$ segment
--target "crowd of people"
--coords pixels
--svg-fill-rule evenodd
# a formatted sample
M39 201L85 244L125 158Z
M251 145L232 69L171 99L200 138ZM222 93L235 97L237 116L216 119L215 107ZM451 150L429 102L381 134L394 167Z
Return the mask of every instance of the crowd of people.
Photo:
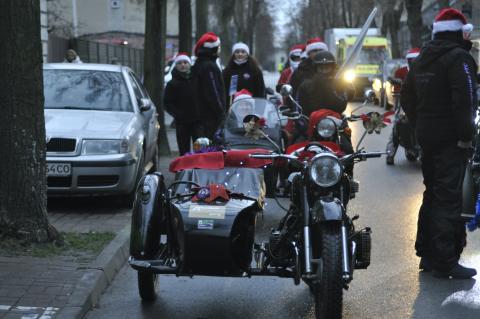
M476 93L477 81L477 65L469 53L471 46L469 38L472 29L461 12L448 8L438 14L433 25L433 39L421 49L414 48L408 52L409 67L397 72L403 83L401 93L401 104L416 131L416 135L423 152L422 163L425 190L419 216L417 238L415 246L417 254L421 258L420 269L433 272L438 277L470 278L477 274L475 269L461 266L458 261L466 243L465 222L461 217L462 185L466 167L475 140L474 119L478 104ZM167 85L165 93L166 110L175 118L180 154L184 154L190 150L190 143L202 135L212 140L216 129L221 125L234 98L243 95L265 97L265 85L261 69L256 61L250 54L250 48L240 41L233 46L230 60L223 72L216 64L220 48L220 39L213 33L209 32L202 36L195 45L196 62L192 67L188 54L178 54L172 80ZM321 38L312 38L305 43L293 46L289 53L287 67L282 71L276 87L278 92L285 83L293 87L293 97L302 105L304 114L308 116L320 107L341 113L345 110L353 87L334 77L338 69L335 59ZM350 137L347 132L342 140L344 151L353 152Z

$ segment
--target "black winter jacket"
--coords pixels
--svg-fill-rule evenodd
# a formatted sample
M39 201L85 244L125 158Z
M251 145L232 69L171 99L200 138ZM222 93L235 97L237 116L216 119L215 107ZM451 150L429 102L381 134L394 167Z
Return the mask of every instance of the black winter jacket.
M315 74L312 78L304 81L300 86L297 93L299 103L303 109L303 113L308 116L313 112L319 109L329 109L342 114L345 110L348 102L347 93L347 88L336 81L331 77L327 77L322 74Z
M434 40L430 41L422 50L407 76L401 92L401 103L409 119L415 126L417 135L420 145L424 148L437 148L454 144L460 141L466 142L471 140L474 132L474 116L477 105L476 89L477 81L476 77L477 66L465 47L466 42L463 40L461 32L443 32L436 35Z
M192 68L192 76L194 92L194 98L199 114L200 119L204 121L215 122L219 124L223 119L226 111L225 102L226 101L224 87L221 71L216 63L216 57L208 50L199 49L197 60Z
M199 113L196 107L193 95L193 85L190 73L182 73L174 69L172 72L172 79L167 84L164 95L164 103L166 111L173 116L178 123L191 123L199 121Z
M262 71L253 63L249 57L246 63L238 65L232 61L227 66L222 73L225 86L225 90L227 97L227 105L231 104L230 103L230 96L239 91L243 89L247 89L254 97L265 98L265 85ZM236 88L233 88L235 92L230 92L230 88L232 76L237 76L237 83Z
M312 78L316 73L316 66L310 58L307 58L300 63L298 67L293 73L290 80L290 84L293 89L293 96L296 100L298 97L298 91L301 85L304 81Z

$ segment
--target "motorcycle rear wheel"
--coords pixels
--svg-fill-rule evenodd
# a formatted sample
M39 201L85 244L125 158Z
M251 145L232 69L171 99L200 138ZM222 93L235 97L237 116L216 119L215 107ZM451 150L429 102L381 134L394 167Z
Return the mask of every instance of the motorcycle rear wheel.
M339 224L324 224L319 227L320 233L315 235L315 240L320 239L321 245L322 271L322 275L320 283L315 285L313 291L315 302L315 317L318 319L322 318L337 319L342 318L343 294L342 262L341 230Z
M150 302L156 299L157 295L156 293L156 289L158 285L158 275L156 274L146 272L138 271L137 274L138 284L138 288L140 296L144 301Z

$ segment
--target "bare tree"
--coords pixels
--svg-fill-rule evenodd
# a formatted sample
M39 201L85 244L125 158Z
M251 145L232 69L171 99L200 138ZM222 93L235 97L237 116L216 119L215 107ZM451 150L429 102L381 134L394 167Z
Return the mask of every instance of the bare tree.
M400 26L400 19L402 15L404 8L404 0L384 0L380 2L380 6L383 10L382 21L382 26L381 30L383 34L388 35L389 33L390 37L392 46L392 54L394 58L398 58L402 56L402 52L400 52L400 45L398 37Z
M423 0L405 0L405 6L408 14L407 23L410 33L410 41L412 47L421 47L422 43L422 34L424 29L422 17L422 12L421 12Z
M144 73L145 85L152 99L156 106L159 116L158 120L160 124L159 141L159 153L162 155L169 155L170 151L165 124L163 104L164 71L165 61L166 33L166 24L167 0L146 0L146 7L145 30L144 60Z
M47 215L46 154L44 106L42 67L42 49L40 35L40 12L39 1L19 0L3 0L0 6L0 38L2 42L0 49L0 110L0 122L0 143L3 155L0 164L0 234L37 242L47 242L59 238L59 234L49 223Z
M217 24L215 27L221 39L222 44L221 57L223 61L227 61L231 54L230 50L233 44L234 35L233 32L233 15L234 13L236 0L210 0L213 1L214 15L216 16Z
M271 54L275 51L274 42L274 31L273 19L268 10L266 2L262 0L259 10L258 21L256 25L255 32L255 55L256 59L260 62L263 69L274 70L275 66L274 54Z
M207 17L208 19L208 0L197 0L195 1L196 29L196 38L199 39L201 35L207 32L208 26Z
M190 53L192 48L192 15L191 0L178 0L179 6L179 20L178 18L179 24L179 52L186 52Z

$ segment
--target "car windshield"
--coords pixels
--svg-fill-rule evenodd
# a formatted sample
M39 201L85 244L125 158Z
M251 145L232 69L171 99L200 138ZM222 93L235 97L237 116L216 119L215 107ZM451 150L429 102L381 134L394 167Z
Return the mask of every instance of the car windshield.
M384 60L388 58L388 53L385 47L363 47L359 54L357 61L357 64L371 64L380 65Z
M115 72L92 70L65 70L44 70L44 84L45 108L54 109L80 109L106 111L133 112L133 109L127 89L126 85L121 73Z

